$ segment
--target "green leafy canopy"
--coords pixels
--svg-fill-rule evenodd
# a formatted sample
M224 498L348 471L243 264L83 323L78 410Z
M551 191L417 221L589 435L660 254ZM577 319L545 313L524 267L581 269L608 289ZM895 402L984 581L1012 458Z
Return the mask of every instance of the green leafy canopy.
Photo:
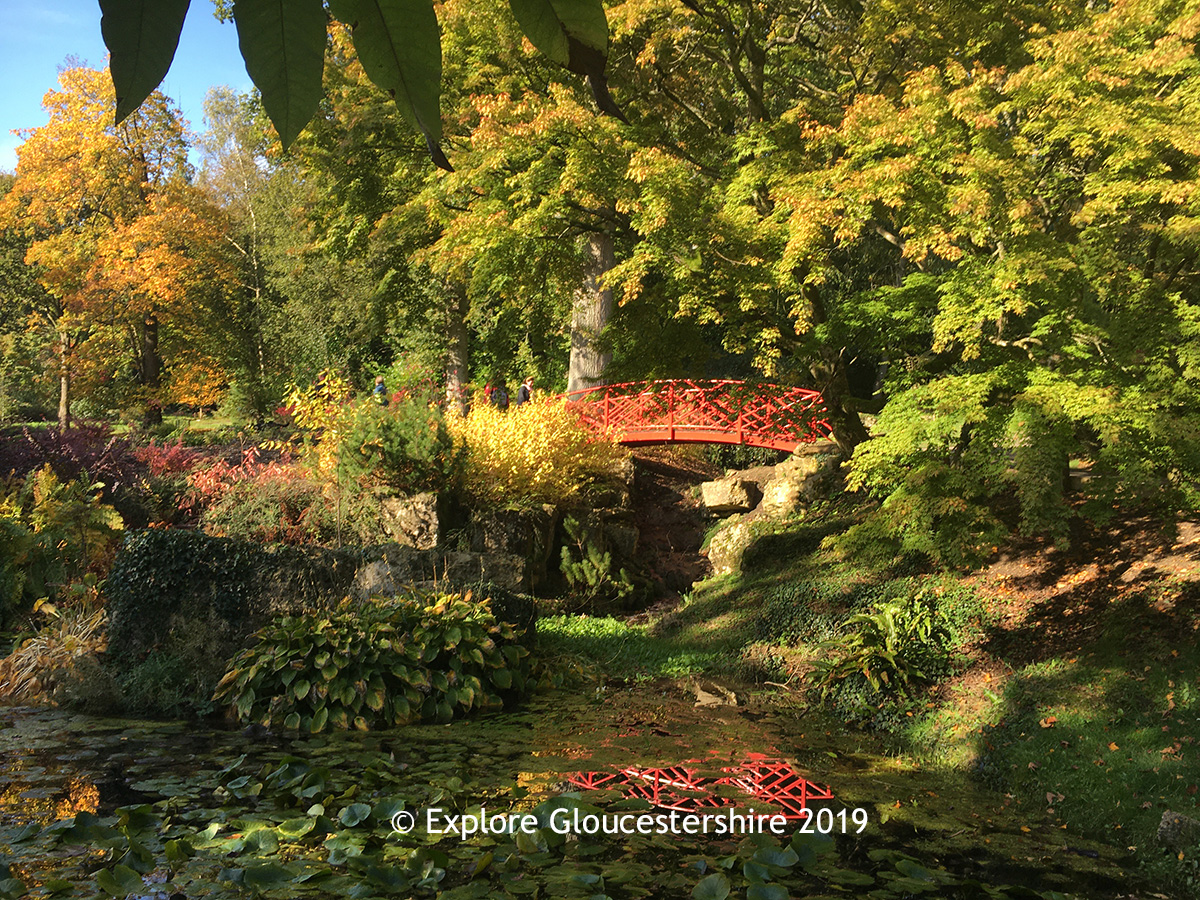
M424 135L433 163L448 171L451 167L439 145L442 136L440 110L442 67L441 33L432 0L329 0L329 13L351 28L355 49L373 83L392 97L404 118ZM326 16L321 0L235 0L231 7L247 71L261 93L263 105L286 149L311 119L319 105L326 40ZM111 56L111 71L117 100L116 120L118 124L140 106L162 80L171 65L190 0L101 0L103 38ZM608 47L608 27L601 0L513 0L512 9L526 35L546 56L589 79L601 110L623 118L608 94L604 79Z

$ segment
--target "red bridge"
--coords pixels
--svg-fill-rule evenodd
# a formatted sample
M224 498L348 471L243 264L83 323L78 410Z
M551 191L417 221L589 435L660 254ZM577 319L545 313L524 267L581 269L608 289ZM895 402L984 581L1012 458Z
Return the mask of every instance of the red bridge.
M794 451L797 447L832 435L821 393L801 388L727 380L719 381L667 380L608 385L572 392L565 399L577 404L582 419L590 428L623 444L649 444L683 442L727 443Z

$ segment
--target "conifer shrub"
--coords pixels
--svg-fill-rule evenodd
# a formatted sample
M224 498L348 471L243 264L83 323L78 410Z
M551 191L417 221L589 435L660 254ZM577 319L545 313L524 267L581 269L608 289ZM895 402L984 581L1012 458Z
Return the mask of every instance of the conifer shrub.
M512 506L535 503L563 504L589 487L612 477L614 470L627 455L621 448L589 431L564 401L552 398L533 401L503 411L487 405L475 405L466 417L450 417L447 421L454 435L466 448L465 487L470 495L486 502Z
M340 439L339 457L346 474L353 478L376 480L397 491L408 493L440 489L455 484L461 470L462 452L456 445L439 408L419 398L401 398L387 407L370 401L353 404Z
M255 645L235 656L213 699L231 706L239 720L311 733L334 729L372 730L419 722L444 722L473 711L502 708L506 699L525 692L530 673L529 651L515 642L515 627L496 620L486 600L479 601L470 594L430 594L343 604L334 610L280 618L257 633Z

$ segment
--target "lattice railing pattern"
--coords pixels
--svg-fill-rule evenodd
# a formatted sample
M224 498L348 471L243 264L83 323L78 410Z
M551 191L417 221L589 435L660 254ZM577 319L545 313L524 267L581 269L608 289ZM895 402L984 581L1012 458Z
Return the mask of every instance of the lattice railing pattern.
M567 776L568 783L587 790L598 789L618 790L627 796L643 799L658 808L690 812L728 808L732 802L721 788L733 787L748 796L773 804L789 820L805 819L809 802L833 800L831 788L811 781L795 771L788 762L752 753L739 764L721 767L722 776L707 775L690 764L653 768L628 767L615 772L579 772Z
M608 385L570 393L566 398L577 405L582 420L592 429L624 444L691 442L743 444L792 451L799 445L830 436L831 430L821 393L801 388L727 380L719 381L669 380Z

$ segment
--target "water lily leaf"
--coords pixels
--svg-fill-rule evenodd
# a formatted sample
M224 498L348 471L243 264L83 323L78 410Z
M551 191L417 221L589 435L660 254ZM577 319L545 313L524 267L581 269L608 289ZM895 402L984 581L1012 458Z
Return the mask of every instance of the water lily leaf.
M691 893L693 900L725 900L730 894L730 881L723 873L716 872L705 877L696 884Z
M264 854L271 854L277 852L279 848L279 841L275 830L270 828L258 828L244 837L243 842L243 849Z
M796 832L791 841L791 847L796 852L798 864L806 869L810 869L818 860L822 856L831 852L834 848L834 840L831 835L815 833Z
M771 846L764 846L755 852L753 859L764 865L785 868L789 868L795 865L800 858L796 851L790 847L782 848Z
M910 859L900 859L895 864L895 868L902 874L910 878L923 882L932 884L938 881L932 872L925 868L915 861Z
M41 826L34 822L30 822L18 830L12 837L8 838L9 843L20 843L36 835L42 831Z
M765 865L752 861L747 861L743 866L743 875L748 881L759 883L769 881L771 877L770 869Z
M549 848L544 829L539 828L531 833L519 831L516 836L516 844L519 851L524 854L533 854L546 852Z
M789 895L787 889L781 885L777 884L751 884L747 891L747 900L788 900Z
M195 851L191 844L184 839L168 840L163 845L164 852L166 857L169 862L176 863L182 862L194 855Z
M372 809L368 804L362 803L355 803L344 808L339 815L338 820L344 825L348 827L353 827L364 821L371 815Z
M97 874L96 881L98 887L105 892L115 897L124 897L129 894L142 890L144 886L141 876L133 869L124 865L117 865L110 869L104 869Z
M827 880L841 885L854 886L867 886L875 883L875 879L868 874L842 869L822 869L821 876Z
M275 863L269 863L263 865L249 866L244 869L242 880L245 885L260 890L276 886L291 881L293 873L285 866Z

